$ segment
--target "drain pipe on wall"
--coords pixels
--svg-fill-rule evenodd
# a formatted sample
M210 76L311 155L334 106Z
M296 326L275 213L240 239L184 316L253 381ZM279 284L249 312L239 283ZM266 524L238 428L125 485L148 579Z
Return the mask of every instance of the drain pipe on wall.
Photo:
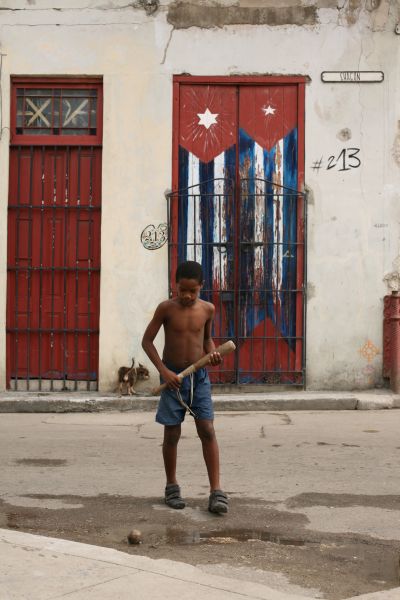
M395 394L400 394L400 254L393 263L394 271L385 276L384 280L388 285L391 295L385 297L385 303L387 319L383 320L387 322L387 335L384 334L384 341L386 339L388 348L386 369L390 378L390 388Z
M390 386L392 391L397 394L400 394L400 291L392 291L390 305L390 343L391 353L390 376Z

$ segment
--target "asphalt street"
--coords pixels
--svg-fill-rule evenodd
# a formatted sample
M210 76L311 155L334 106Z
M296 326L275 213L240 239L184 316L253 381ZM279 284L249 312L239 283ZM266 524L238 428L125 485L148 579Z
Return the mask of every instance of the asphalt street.
M154 413L2 414L0 418L0 527L105 546L154 558L172 558L198 566L204 571L239 580L245 578L270 585L275 589L315 597L342 598L399 586L400 528L400 410L337 411L217 412L215 424L221 452L222 483L231 500L231 510L226 517L216 519L207 513L208 484L200 446L192 420L187 418L179 448L178 475L188 506L182 511L167 509L163 503L164 476L161 455L162 428L154 422ZM134 547L127 544L126 535L134 526L142 531L143 543Z

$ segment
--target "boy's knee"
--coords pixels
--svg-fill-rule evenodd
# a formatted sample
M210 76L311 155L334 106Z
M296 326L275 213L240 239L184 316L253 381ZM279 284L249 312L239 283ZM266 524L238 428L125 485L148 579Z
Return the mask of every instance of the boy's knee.
M198 421L196 424L197 428L197 432L199 437L202 441L210 442L216 439L214 427L212 421Z
M169 446L175 446L178 444L181 434L181 426L179 425L177 426L165 426L164 433L164 439L163 444Z

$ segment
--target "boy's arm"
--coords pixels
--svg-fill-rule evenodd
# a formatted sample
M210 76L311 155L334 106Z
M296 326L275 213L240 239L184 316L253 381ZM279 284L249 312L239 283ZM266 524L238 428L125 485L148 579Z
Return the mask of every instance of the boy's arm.
M160 304L157 308L153 317L146 329L142 339L142 347L147 355L169 387L176 389L179 389L181 383L176 374L168 369L166 367L162 361L153 342L164 322L165 316L165 308L163 304Z
M215 310L214 306L211 305L210 315L205 325L204 332L204 340L203 347L205 354L212 353L210 360L210 364L213 366L219 365L222 361L221 355L217 352L215 352L215 344L212 338L212 323L214 318Z

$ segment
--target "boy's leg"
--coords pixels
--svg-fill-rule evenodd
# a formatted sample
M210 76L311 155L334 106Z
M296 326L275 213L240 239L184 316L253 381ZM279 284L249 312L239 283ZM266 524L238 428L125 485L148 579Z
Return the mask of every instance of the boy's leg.
M176 477L177 447L181 433L181 425L168 426L164 426L163 456L166 476L165 503L170 507L176 509L182 509L186 506L181 496L180 488L177 482Z
M164 439L162 448L167 484L177 484L176 475L177 453L177 447L181 433L181 425L164 426Z
M210 512L219 514L228 512L228 499L226 495L221 489L220 485L219 460L219 449L212 420L200 419L195 420L198 434L202 444L203 454L207 469L210 483L210 495L208 508Z
M195 419L197 432L202 444L203 454L208 474L210 485L210 492L220 488L219 456L219 449L212 420L199 419Z

